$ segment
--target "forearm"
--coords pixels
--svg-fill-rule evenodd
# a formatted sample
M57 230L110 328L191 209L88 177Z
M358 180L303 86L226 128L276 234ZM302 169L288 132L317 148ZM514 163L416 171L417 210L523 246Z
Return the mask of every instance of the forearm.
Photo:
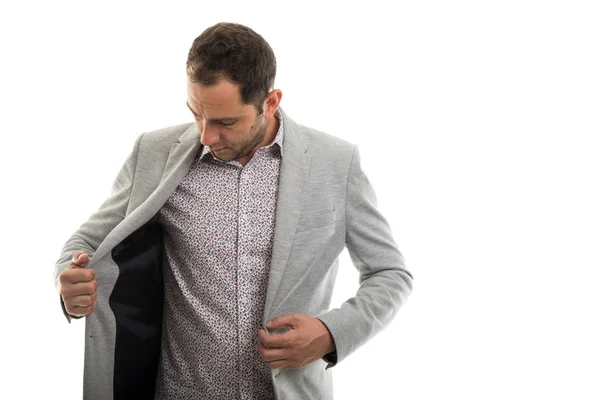
M55 266L55 272L54 277L57 290L59 289L58 275L68 266L75 251L82 250L92 258L93 255L100 244L108 234L124 218L129 197L129 187L124 187L117 191L108 199L104 202L97 212L92 215L67 241L63 247Z
M355 296L344 302L340 307L323 314L318 317L328 328L334 340L336 349L335 354L335 360L330 356L327 361L334 365L340 362L364 344L388 325L392 320L400 308L406 301L412 290L412 276L406 271L399 268L394 268L389 270L382 270L377 275L363 281Z
M137 163L137 157L140 141L144 135L140 135L137 140L133 149L113 183L111 195L100 207L66 242L55 265L54 276L55 286L58 292L60 288L59 275L70 263L75 252L79 250L84 251L91 259L100 245L106 237L125 217L128 211L129 202ZM70 317L64 309L61 296L61 304L66 317L70 322Z
M360 158L356 146L349 170L346 201L346 245L353 263L360 275L360 286L355 296L349 299L338 308L319 316L330 331L335 342L338 363L387 326L412 291L412 276L406 267L404 259L395 242L389 225L377 207L377 200L373 189L360 166Z

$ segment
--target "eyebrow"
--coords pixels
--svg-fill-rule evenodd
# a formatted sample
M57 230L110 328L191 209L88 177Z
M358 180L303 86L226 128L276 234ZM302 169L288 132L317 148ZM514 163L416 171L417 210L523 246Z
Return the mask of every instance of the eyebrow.
M229 122L233 122L238 120L242 117L226 117L222 118L217 118L209 119L208 121L213 123L216 122L222 122L226 121ZM200 118L200 117L191 107L187 101L186 100L186 104L190 111L196 116Z

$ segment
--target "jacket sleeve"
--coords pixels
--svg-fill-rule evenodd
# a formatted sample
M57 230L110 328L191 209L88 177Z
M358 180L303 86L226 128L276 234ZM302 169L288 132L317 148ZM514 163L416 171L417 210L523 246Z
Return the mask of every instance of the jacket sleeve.
M337 350L323 358L328 364L327 368L334 366L387 326L412 291L412 275L406 268L404 258L398 249L387 221L378 210L376 197L372 187L360 166L358 149L355 145L348 176L346 206L346 246L352 261L359 272L359 288L355 296L344 302L340 307L318 317L331 332Z
M85 251L91 258L104 239L125 217L128 206L136 168L139 147L143 134L136 141L134 147L114 181L112 188L111 195L101 206L68 240L61 250L60 256L55 266L54 274L55 288L60 291L59 275L71 262L73 254L78 250ZM72 316L66 312L61 296L59 295L63 312L69 322L74 318L81 318Z

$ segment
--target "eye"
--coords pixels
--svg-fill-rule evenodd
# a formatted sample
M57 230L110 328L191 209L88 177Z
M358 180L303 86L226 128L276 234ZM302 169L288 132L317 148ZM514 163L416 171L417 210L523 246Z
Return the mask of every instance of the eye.
M233 121L235 122L227 122L221 121L221 125L226 127L230 127L234 125L237 122Z

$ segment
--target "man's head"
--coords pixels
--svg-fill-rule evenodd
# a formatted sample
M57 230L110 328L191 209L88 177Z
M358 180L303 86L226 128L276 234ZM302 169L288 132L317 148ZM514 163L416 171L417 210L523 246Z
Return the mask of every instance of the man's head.
M209 147L217 157L225 161L237 160L243 163L247 162L259 147L269 144L273 139L276 132L277 122L273 116L281 99L281 90L273 90L276 68L276 61L272 49L262 37L249 28L242 25L230 23L219 23L205 30L193 43L188 55L187 65L188 85L188 106L194 115L204 145Z

